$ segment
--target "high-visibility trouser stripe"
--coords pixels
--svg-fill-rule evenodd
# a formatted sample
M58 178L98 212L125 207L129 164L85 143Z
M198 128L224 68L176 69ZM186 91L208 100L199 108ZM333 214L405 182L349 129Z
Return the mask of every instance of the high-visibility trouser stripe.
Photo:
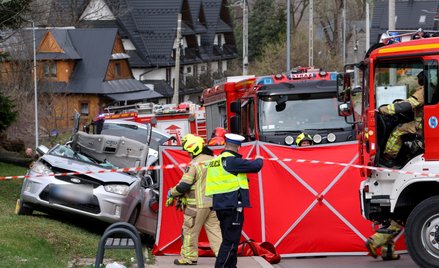
M187 198L187 204L190 205L196 205L196 199L194 198Z
M401 136L405 134L405 132L397 129L396 130L392 132L386 144L386 147L384 153L390 155L394 157L396 157L402 146L402 143Z

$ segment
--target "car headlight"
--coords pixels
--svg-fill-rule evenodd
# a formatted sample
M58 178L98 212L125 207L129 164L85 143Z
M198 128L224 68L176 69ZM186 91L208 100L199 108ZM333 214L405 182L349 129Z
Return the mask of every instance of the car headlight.
M105 185L104 188L107 192L113 193L121 195L128 195L129 191L129 187L128 185L114 184L108 184L110 185Z
M287 145L292 145L294 141L294 138L291 136L286 136L284 140Z
M52 172L47 166L40 162L37 162L32 165L31 170L33 172L44 175L48 175L52 174Z
M313 137L313 142L316 144L320 143L322 140L322 139L321 135L317 134L316 133Z

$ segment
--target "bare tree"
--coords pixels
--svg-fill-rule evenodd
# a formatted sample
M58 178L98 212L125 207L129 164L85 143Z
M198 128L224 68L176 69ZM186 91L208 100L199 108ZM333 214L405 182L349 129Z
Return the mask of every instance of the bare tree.
M291 3L291 30L294 37L301 23L305 13L307 11L309 4L309 0L293 0Z
M346 24L349 28L346 29L346 33L345 42L348 43L352 37L353 33L352 29L350 27L352 21L363 19L365 16L365 0L352 0L348 1L338 0L317 0L315 9L317 11L318 21L323 31L326 44L332 57L334 57L340 54L342 46L339 45L343 43L342 37L343 29L343 21L342 14L343 8L346 8ZM344 2L348 3L346 7L343 6Z

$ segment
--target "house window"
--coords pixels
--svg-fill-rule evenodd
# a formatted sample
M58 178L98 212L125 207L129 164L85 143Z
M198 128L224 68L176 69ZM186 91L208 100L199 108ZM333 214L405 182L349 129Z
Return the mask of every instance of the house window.
M44 63L44 77L49 78L56 78L57 76L57 69L56 62L49 61Z
M121 75L121 66L120 62L116 62L115 65L114 71L115 77L120 77Z
M206 66L205 65L201 65L201 72L205 72L206 70Z
M81 102L80 105L80 109L81 115L89 115L89 103L87 102Z
M186 69L187 74L188 73L192 73L192 67L188 66Z

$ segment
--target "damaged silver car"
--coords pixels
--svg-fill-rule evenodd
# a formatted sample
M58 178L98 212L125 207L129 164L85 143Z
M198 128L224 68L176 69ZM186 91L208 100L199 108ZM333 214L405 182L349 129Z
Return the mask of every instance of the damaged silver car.
M148 148L152 127L145 129L149 134L148 143L144 143L121 136L103 135L96 135L78 131L73 136L72 141L65 145L57 145L49 150L43 146L38 147L38 151L41 156L32 166L27 173L30 177L24 180L20 197L17 203L17 213L23 215L31 215L34 210L51 212L59 210L92 218L110 223L124 221L135 225L138 230L145 234L155 235L157 224L158 196L158 185L150 171L110 172L106 171L122 168L130 168L155 164L157 160L156 151Z

